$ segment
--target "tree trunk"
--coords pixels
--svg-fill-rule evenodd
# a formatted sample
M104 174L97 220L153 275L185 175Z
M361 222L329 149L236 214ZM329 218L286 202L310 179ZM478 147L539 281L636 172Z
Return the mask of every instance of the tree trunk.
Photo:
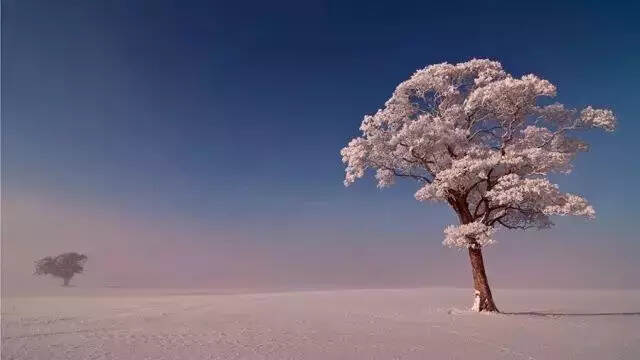
M493 300L487 277L485 270L481 247L472 236L467 236L469 254L474 282L474 304L471 310L478 311L499 312ZM474 221L474 217L470 211L469 206L466 200L466 195L461 195L454 192L450 192L452 196L448 201L458 216L461 225L472 223Z
M70 283L71 278L63 278L63 286L69 286L69 281Z
M499 311L495 305L492 296L485 270L481 248L476 245L476 247L469 247L469 253L474 282L474 297L475 295L474 304L472 310L477 311L484 311L497 312Z

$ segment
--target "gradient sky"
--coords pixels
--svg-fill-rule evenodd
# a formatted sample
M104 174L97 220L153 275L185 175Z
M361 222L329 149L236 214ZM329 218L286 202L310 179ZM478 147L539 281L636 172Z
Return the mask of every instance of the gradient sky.
M2 2L2 285L32 283L32 261L38 257L73 250L89 253L88 273L77 280L80 285L274 287L471 285L471 275L465 252L442 248L442 229L456 219L445 206L419 203L413 199L416 184L406 183L380 191L369 178L345 189L339 151L356 134L363 115L377 111L398 84L424 65L486 57L498 60L515 76L533 72L558 86L558 101L577 107L589 104L613 109L620 120L615 134L587 133L593 149L579 158L571 176L556 178L564 190L584 194L597 209L596 221L560 218L552 231L500 233L498 245L485 251L489 276L495 287L640 287L640 244L637 230L640 172L637 135L640 131L637 84L640 79L640 7L629 2L530 2L525 6L516 2L360 3L332 2L92 1L7 0Z

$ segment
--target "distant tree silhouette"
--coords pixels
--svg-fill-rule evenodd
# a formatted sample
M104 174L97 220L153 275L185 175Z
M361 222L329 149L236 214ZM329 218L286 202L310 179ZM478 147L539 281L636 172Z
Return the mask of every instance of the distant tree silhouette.
M35 262L35 270L34 275L50 275L64 279L63 280L63 286L68 286L71 279L75 274L82 273L84 269L83 267L88 258L86 255L73 252L64 253L54 257L49 256L41 259Z

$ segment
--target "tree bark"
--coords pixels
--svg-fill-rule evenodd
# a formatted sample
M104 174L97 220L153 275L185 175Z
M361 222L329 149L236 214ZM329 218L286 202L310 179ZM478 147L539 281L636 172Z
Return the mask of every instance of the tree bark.
M478 311L499 312L493 300L491 291L485 270L481 248L477 246L468 248L474 281L474 290L475 301L472 310Z
M63 278L63 286L69 286L69 281L70 283L71 278Z
M485 270L481 247L473 237L468 237L469 245L468 249L471 264L474 283L474 304L472 310L476 311L499 312L494 302ZM458 194L454 192L449 200L450 204L457 214L461 224L468 224L474 221L474 217L469 209L465 196Z

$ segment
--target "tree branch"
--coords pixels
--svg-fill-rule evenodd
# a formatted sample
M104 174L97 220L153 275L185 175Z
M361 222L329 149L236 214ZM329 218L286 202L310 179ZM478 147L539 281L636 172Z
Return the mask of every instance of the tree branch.
M429 178L428 177L416 174L408 173L409 174L402 173L395 169L387 166L376 164L374 165L378 167L389 171L392 171L395 176L402 177L407 177L412 178L419 181L423 181L430 184L433 180Z
M500 129L503 127L501 126L496 126L491 128L485 129L480 129L476 131L471 135L467 137L467 140L471 140L477 135L481 133L487 133L497 138L499 137L497 135L493 133L493 130Z

